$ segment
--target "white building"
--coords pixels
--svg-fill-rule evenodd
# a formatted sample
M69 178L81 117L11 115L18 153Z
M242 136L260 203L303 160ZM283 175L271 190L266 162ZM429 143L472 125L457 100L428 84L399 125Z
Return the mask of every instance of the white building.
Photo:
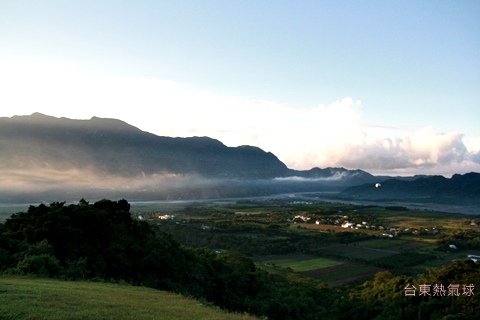
M174 220L174 217L176 216L172 215L164 214L166 215L160 215L157 217L161 220Z
M346 221L340 226L343 228L353 228L357 225L355 223L351 223L351 222Z

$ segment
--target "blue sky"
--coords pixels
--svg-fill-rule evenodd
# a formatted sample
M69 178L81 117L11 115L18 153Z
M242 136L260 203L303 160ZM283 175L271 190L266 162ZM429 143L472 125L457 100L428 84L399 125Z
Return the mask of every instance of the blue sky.
M290 167L299 169L333 166L364 169L370 172L394 174L433 173L448 175L480 170L480 2L476 1L4 1L0 1L0 117L40 112L54 116L87 119L96 116L121 119L144 130L160 135L177 136L211 136L230 146L252 144L274 153Z

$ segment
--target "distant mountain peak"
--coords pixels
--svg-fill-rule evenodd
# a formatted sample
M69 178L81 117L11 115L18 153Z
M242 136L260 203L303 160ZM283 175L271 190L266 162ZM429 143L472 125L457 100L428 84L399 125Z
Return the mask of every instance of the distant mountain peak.
M255 146L244 145L236 147L228 147L218 140L208 137L165 137L146 132L121 120L94 116L90 119L82 120L55 117L36 112L27 116L0 117L0 175L0 190L12 191L12 181L20 186L29 185L39 189L60 188L80 182L92 189L102 186L117 190L133 189L152 192L152 198L160 188L167 196L172 192L185 199L194 194L202 196L233 195L280 193L298 191L340 190L347 187L369 183L364 189L350 189L351 192L363 191L377 195L379 190L371 186L380 179L360 169L352 170L341 167L313 168L309 170L291 170L272 153ZM382 194L387 195L390 189L418 196L428 189L434 190L438 196L447 190L450 196L461 197L465 194L478 195L480 173L472 173L464 175L455 175L450 179L437 176L410 179L415 183L406 185L408 181L386 180L391 177L382 177ZM20 176L21 184L17 183Z

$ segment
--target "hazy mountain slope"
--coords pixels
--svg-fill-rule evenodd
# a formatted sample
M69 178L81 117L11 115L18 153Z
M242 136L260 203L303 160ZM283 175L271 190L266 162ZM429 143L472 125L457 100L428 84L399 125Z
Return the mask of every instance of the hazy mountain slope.
M376 188L371 184L365 184L348 188L340 192L342 196L376 200L383 200L400 199L413 201L447 203L470 204L480 204L480 173L473 172L462 175L456 174L449 179L442 176L437 176L423 177L413 180L389 179L381 183L381 188Z
M88 120L75 120L51 117L36 113L30 116L20 116L0 119L0 136L1 168L7 169L40 168L52 168L66 170L72 168L89 168L95 171L124 176L173 173L178 174L195 174L207 177L268 178L288 175L289 169L272 154L255 147L245 146L233 148L227 147L217 140L205 137L180 138L160 137L140 130L119 120L95 118Z
M29 116L17 116L0 119L0 201L27 201L23 194L29 194L28 201L68 199L77 200L83 196L91 199L124 197L131 199L183 199L265 195L277 193L312 191L337 191L350 186L376 182L379 178L361 170L349 170L342 168L314 168L302 171L290 169L273 154L251 146L228 147L219 141L208 137L175 138L158 136L141 130L120 120L93 117L89 120L74 120L35 113Z
M295 176L304 178L309 179L314 179L337 180L346 179L350 185L368 182L378 181L374 176L369 173L362 170L350 170L343 168L320 168L316 167L309 170L300 171L298 170L290 170Z

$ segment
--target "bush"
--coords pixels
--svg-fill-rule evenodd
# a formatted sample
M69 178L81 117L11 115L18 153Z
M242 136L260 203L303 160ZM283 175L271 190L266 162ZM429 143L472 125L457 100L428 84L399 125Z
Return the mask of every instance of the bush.
M49 254L40 254L42 255L25 256L24 259L18 262L17 268L21 273L28 274L35 274L40 276L53 277L58 275L61 269L59 261L53 255Z
M88 274L87 264L87 260L86 258L82 258L74 261L67 261L67 265L64 269L64 274L67 279L76 280L82 280L87 278Z

